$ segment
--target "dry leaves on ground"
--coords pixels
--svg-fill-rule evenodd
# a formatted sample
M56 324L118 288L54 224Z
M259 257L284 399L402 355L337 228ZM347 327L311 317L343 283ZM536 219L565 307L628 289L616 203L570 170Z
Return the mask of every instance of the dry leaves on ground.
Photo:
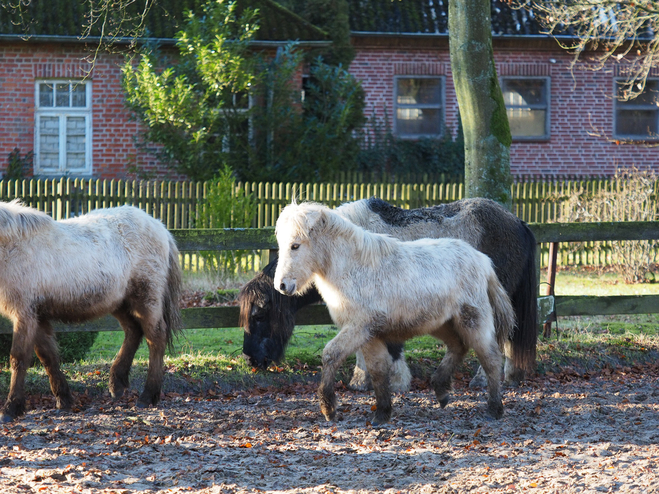
M143 410L134 409L135 393L115 404L106 397L78 395L76 412L65 414L54 413L51 397L32 397L31 409L22 420L4 427L0 436L0 493L146 493L165 492L235 493L252 492L286 493L409 492L415 493L470 492L659 492L659 370L656 365L581 376L568 372L539 378L505 391L506 414L500 422L485 418L485 391L467 389L465 380L457 381L452 403L442 411L430 391L417 384L415 390L396 396L393 421L382 429L366 425L373 401L372 395L339 389L339 420L328 424L319 413L314 384L224 392L211 389L203 396L166 394L160 407Z

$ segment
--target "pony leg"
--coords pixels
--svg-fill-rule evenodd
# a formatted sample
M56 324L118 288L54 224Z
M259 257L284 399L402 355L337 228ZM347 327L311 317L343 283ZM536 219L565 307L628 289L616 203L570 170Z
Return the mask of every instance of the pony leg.
M361 350L356 352L356 362L352 378L349 384L350 388L360 391L366 391L373 388L370 376L368 372L365 360Z
M56 398L56 408L63 410L69 410L73 404L73 398L65 376L60 367L59 354L55 337L51 324L47 321L43 321L39 323L39 332L37 335L34 348L37 356L43 365L49 378L51 390Z
M409 390L412 376L404 357L403 345L399 343L387 343L387 350L393 360L393 364L390 373L390 384L392 392L404 392ZM356 363L353 375L349 385L353 389L360 391L366 391L372 388L371 379L368 372L364 358L360 349L356 354Z
M390 384L392 392L404 392L410 390L412 375L405 359L404 348L403 344L395 343L387 343L387 349L393 360L393 364L390 373Z
M515 365L514 345L512 341L506 341L504 345L504 384L511 386L518 386L521 381L527 376L532 375L532 372L527 372L526 370Z
M356 326L345 327L324 347L322 358L322 362L323 366L321 380L318 390L318 394L320 402L321 411L328 421L333 420L335 416L337 402L334 388L335 376L338 369L348 356L354 353L367 342L370 336L369 328L364 328L360 331Z
M372 382L376 398L376 410L372 420L373 425L380 425L389 422L392 412L392 406L390 380L390 375L393 363L393 358L387 350L386 344L380 340L374 339L365 344L363 348L363 354Z
M481 365L487 377L488 395L488 412L493 418L498 419L503 416L503 406L501 394L502 356L494 337L490 338L481 338L474 342L473 347Z
M480 364L477 371L469 383L469 388L475 389L480 388L485 388L487 385L487 376L482 366Z
M452 387L452 381L453 375L457 367L462 361L468 350L460 337L452 330L447 332L442 332L442 339L447 347L447 351L440 364L431 377L431 383L441 408L445 408L449 401L449 393Z
M121 325L125 336L121 347L112 365L110 370L109 389L112 397L115 399L121 398L125 390L129 385L129 372L136 352L141 342L143 336L142 329L138 321L127 312L122 311L113 313L114 317L117 318Z
M31 320L27 322L17 321L14 326L12 345L10 352L10 357L11 379L9 392L7 398L0 414L0 423L7 423L12 421L25 412L25 393L24 386L26 373L31 362L36 326L36 322Z
M165 323L162 319L156 323L143 323L144 333L149 349L149 362L146 382L143 390L137 402L137 406L142 408L157 404L160 400L160 396L162 385L164 372L163 368L164 358L167 342L165 327Z

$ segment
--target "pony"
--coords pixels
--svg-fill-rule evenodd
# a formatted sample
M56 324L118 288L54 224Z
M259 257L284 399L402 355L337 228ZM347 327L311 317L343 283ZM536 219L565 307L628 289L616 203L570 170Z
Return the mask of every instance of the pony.
M137 402L138 408L158 404L162 387L164 353L181 327L180 308L181 275L178 250L174 240L163 224L138 208L127 206L96 210L75 218L56 221L46 214L15 201L7 203L0 202L0 314L13 321L13 334L10 355L11 385L6 401L0 412L0 422L10 422L25 412L24 383L26 372L31 363L33 349L45 368L58 409L69 410L73 403L73 397L59 363L59 355L51 321L76 323L111 314L118 320L125 334L123 343L110 369L109 389L113 398L119 398L128 386L130 367L143 336L149 345L149 364L146 382Z
M536 241L532 232L525 223L499 204L489 199L471 198L431 207L407 210L396 207L380 199L374 197L340 205L335 211L346 219L370 231L388 234L403 240L446 237L462 239L491 258L499 280L511 299L516 315L516 327L506 346L504 377L507 384L514 384L533 374L535 370L537 333ZM239 294L240 323L244 330L243 353L253 367L267 368L270 363L281 360L294 329L296 310L321 300L320 294L311 286L303 295L285 296L276 291L272 281L278 264L275 258L253 279L243 286ZM394 361L392 389L403 391L409 387L410 373L404 359L401 345L389 343L388 347ZM362 357L358 351L355 370L350 384L352 388L365 390L370 386ZM470 386L482 386L486 383L483 371L479 369Z
M242 287L238 297L240 308L240 326L244 328L243 354L250 364L257 368L266 369L271 362L278 362L282 357L287 344L292 334L295 323L295 315L298 309L322 301L319 292L312 287L300 296L286 296L275 290L273 281L277 263L276 257L254 278ZM393 360L391 387L395 391L405 391L409 389L411 378L411 373L404 359L403 344L388 342L387 348ZM356 355L357 359L353 375L349 384L353 389L366 390L370 388L370 377L367 372L362 354L358 351Z
M369 232L322 205L313 202L285 206L277 221L275 232L279 248L278 264L274 279L276 289L286 295L302 294L313 284L327 305L330 315L340 331L325 347L322 354L322 374L318 392L322 413L328 421L335 418L337 403L334 386L336 372L347 356L361 349L375 390L376 406L373 423L382 424L389 421L392 411L389 371L392 360L386 348L386 341L402 342L415 336L429 334L443 341L447 347L447 353L432 376L431 383L442 409L448 404L453 373L469 348L473 348L487 377L489 415L498 420L504 414L501 396L502 350L514 327L514 311L506 292L499 282L490 258L459 239L426 239L404 242L393 237Z

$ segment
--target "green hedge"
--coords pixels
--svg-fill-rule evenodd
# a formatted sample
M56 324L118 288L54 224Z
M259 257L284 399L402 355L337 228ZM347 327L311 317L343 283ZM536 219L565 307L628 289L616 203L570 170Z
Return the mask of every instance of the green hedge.
M73 333L55 333L60 351L60 359L62 363L70 362L74 362L84 358L96 339L98 332L77 332ZM12 343L12 335L4 334L0 334L0 363L4 365L8 362Z

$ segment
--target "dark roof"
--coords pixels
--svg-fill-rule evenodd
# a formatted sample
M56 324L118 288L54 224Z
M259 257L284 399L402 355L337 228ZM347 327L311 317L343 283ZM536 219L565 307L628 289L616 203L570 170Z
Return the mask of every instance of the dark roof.
M63 36L78 37L83 35L83 27L88 24L89 2L78 0L31 0L26 6L21 2L1 2L0 7L0 35L18 35ZM322 30L271 0L239 0L239 9L243 4L260 10L259 23L260 27L256 37L257 41L285 41L289 40L312 41L328 41L328 35ZM147 15L145 36L153 38L174 38L176 33L183 27L186 10L198 11L204 0L158 0ZM144 0L139 0L130 4L127 10L128 18L138 19L144 5ZM116 36L120 16L115 15L110 18L105 31L105 35ZM130 29L136 23L130 21L123 25L123 30L119 35L132 35ZM101 35L100 23L96 23L89 34L96 37ZM18 4L20 8L12 8L8 4Z
M353 32L387 33L394 34L448 34L448 8L449 0L348 0L350 8L350 27ZM510 7L506 1L491 0L492 31L494 35L535 35L542 34L540 26L533 17L532 12L525 10L517 10Z
M350 10L350 30L356 32L403 34L448 34L448 0L347 0ZM88 2L83 0L31 0L26 6L21 2L0 2L0 35L82 36L83 27L88 23ZM313 41L325 41L330 38L324 31L272 0L239 0L239 4L249 5L260 10L260 28L256 39L262 41L281 41L290 40ZM185 18L184 13L188 10L198 11L204 0L157 0L147 16L145 36L155 38L174 38L177 31L181 29ZM512 9L505 0L492 0L492 30L494 35L541 35L541 28L530 11ZM145 1L139 0L128 7L128 15L137 19ZM109 19L107 34L117 27L119 16ZM89 35L100 36L100 24L96 24ZM20 9L10 8L10 4L20 5Z

